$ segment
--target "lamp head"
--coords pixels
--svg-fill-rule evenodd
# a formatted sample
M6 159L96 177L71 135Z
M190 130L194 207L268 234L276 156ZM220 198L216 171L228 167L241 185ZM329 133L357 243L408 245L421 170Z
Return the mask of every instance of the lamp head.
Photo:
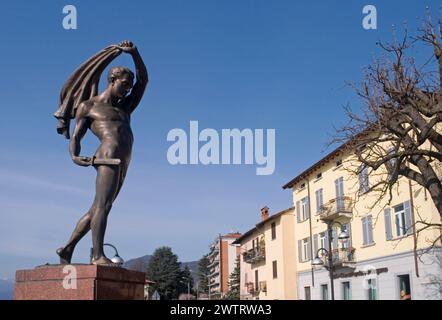
M311 264L314 266L320 266L324 265L324 264L323 260L318 257L320 256L316 256L315 259L314 258Z
M114 263L120 266L122 266L124 264L124 260L117 254L110 260Z

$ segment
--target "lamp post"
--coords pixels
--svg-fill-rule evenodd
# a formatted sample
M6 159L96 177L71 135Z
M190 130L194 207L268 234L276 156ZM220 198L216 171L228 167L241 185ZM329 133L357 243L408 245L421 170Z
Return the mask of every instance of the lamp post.
M124 260L119 256L117 249L114 245L108 243L104 243L103 246L109 246L113 248L115 252L115 254L113 258L111 258L111 261L115 264L119 266L121 266L124 264ZM90 259L92 263L93 257L93 250L91 247L90 252Z
M320 247L317 251L315 259L313 259L312 264L314 266L320 266L324 265L323 260L319 258L319 252L324 250L328 259L329 272L331 292L331 300L335 300L334 297L334 280L333 255L332 242L333 234L332 225L337 224L341 227L341 231L338 238L342 243L345 243L349 237L348 232L343 230L343 225L337 221L333 222L327 223L328 240L328 246L329 250Z

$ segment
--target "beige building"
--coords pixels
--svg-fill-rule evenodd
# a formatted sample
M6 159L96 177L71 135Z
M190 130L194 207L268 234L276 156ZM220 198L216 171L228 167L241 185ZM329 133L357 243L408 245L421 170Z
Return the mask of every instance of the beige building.
M265 206L261 211L261 222L238 238L233 244L239 245L241 254L240 265L241 274L240 297L243 300L253 300L296 299L296 275L294 254L296 250L294 230L295 224L294 210L291 208L269 216L269 209Z
M326 253L331 251L335 270L334 291L336 299L397 299L411 297L411 299L442 299L442 267L441 244L438 240L431 251L424 253L441 234L441 229L433 228L417 233L420 225L417 221L440 224L441 220L432 200L424 188L405 178L400 178L392 194L391 203L387 203L387 196L382 198L379 203L375 204L378 195L374 193L364 193L383 173L376 176L369 174L366 168L360 166L358 176L351 173L356 162L353 158L351 150L343 145L288 182L283 188L292 190L296 218L295 223L296 267L297 298L302 299L331 299L331 289L329 273L325 267L312 267L312 261L318 254L328 266ZM350 236L346 243L341 243L338 238L342 227ZM329 236L327 230L329 224L332 230L332 249L328 244Z
M209 283L210 299L222 299L229 291L228 283L230 275L234 270L237 257L239 254L239 248L231 244L242 235L239 233L230 233L225 235L219 235L210 246L210 251L208 257L210 263L209 266Z

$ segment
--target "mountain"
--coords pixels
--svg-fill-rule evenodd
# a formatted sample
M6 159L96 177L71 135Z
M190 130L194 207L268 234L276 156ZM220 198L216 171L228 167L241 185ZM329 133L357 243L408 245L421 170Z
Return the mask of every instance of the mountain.
M0 280L0 300L13 300L14 298L14 281L10 280Z
M128 260L128 261L124 263L123 267L131 270L145 272L147 268L150 259L151 259L152 255L144 255L144 256ZM198 284L198 275L197 277L198 269L198 261L192 261L188 262L182 262L181 264L181 268L184 269L186 265L190 269L192 277L194 281L194 287L196 288Z

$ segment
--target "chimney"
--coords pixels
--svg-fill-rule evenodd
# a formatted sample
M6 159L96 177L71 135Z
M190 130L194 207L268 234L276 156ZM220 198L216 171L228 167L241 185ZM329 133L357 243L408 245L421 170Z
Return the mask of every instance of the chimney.
M261 211L261 217L262 221L264 221L268 219L269 217L269 208L266 206L262 208Z

